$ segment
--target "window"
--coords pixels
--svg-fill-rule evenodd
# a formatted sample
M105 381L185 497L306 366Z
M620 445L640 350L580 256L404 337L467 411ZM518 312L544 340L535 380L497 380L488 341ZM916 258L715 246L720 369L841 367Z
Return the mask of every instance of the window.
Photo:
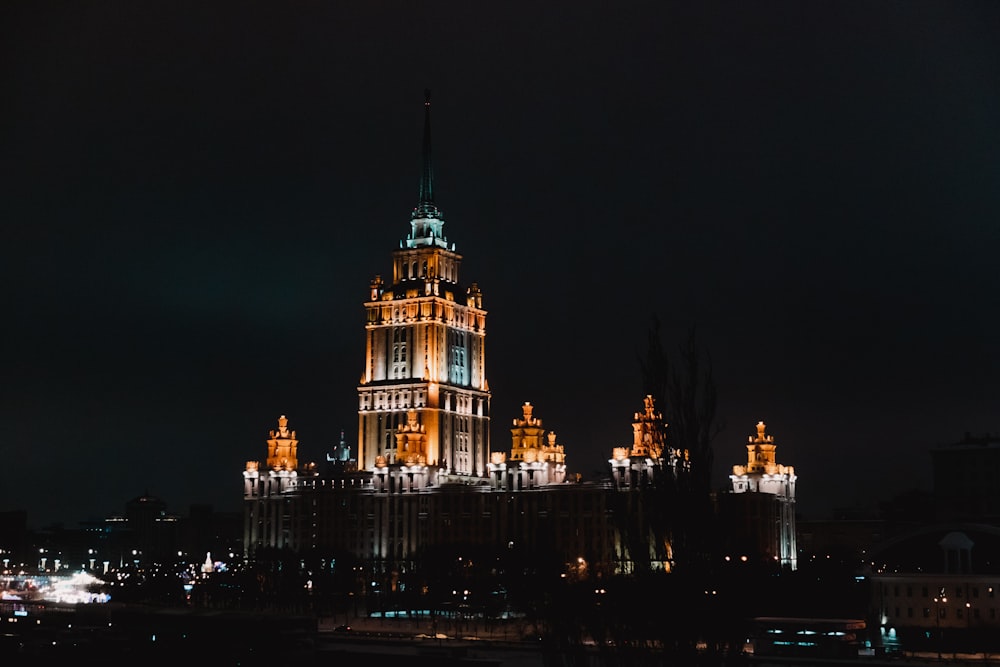
M392 378L403 378L408 377L407 368L407 332L406 327L394 327L392 333Z
M450 334L450 361L449 378L451 382L458 384L464 383L466 374L466 338L464 332L452 331Z

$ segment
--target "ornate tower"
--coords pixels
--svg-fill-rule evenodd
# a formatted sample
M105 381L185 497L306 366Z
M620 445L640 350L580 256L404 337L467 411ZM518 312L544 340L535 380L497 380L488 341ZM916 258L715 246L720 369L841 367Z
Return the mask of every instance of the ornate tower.
M513 420L511 431L512 439L511 453L509 460L503 452L495 452L491 457L490 473L494 483L504 487L512 482L514 489L525 490L551 484L560 484L566 481L566 458L564 446L556 442L556 432L543 429L542 420L533 415L534 408L529 401L522 404L522 418Z
M531 462L538 460L538 454L544 443L545 430L542 425L542 420L533 416L533 407L530 402L525 402L522 407L522 418L513 420L512 436L511 461L518 462L524 461Z
M270 429L267 444L267 457L263 466L256 460L247 461L243 474L244 482L244 544L247 549L262 545L277 547L290 546L296 548L308 537L293 530L297 512L291 505L271 500L294 492L303 479L315 477L316 471L315 464L309 463L299 467L297 456L297 440L295 431L288 428L288 418L282 414L278 420L278 429Z
M757 436L748 436L747 449L747 464L733 466L732 489L733 493L754 492L766 493L787 498L794 503L797 477L793 466L777 465L775 455L776 447L773 436L765 434L766 424L760 420L756 426Z
M766 424L760 420L756 426L756 436L748 436L747 446L747 464L733 466L731 495L743 499L743 525L754 534L759 550L783 566L794 570L797 566L797 554L795 512L795 497L797 477L793 466L780 465L776 462L774 437L766 434Z
M630 452L630 457L657 459L661 458L665 445L665 429L666 425L662 420L662 415L655 407L652 395L646 395L644 399L644 411L641 413L635 412L633 425L633 442Z
M297 455L297 442L295 431L288 429L288 418L284 415L280 415L278 422L278 431L273 430L269 431L268 448L268 455L266 461L266 465L269 470L281 470L294 471L298 468Z
M430 93L426 92L423 146L423 164L417 203L411 214L410 232L393 255L392 281L388 286L379 274L372 280L366 309L366 357L359 387L358 467L367 470L397 464L421 463L448 475L483 476L488 470L490 393L485 374L485 311L482 307L482 294L475 282L463 289L459 272L462 257L443 234L444 218L434 202L434 183L431 156Z
M656 405L652 395L646 395L643 400L643 411L634 413L632 426L633 440L631 447L613 447L610 462L613 483L620 489L643 486L651 481L658 474L671 474L674 478L690 472L689 454L686 450L674 449L667 445L666 431L668 426Z

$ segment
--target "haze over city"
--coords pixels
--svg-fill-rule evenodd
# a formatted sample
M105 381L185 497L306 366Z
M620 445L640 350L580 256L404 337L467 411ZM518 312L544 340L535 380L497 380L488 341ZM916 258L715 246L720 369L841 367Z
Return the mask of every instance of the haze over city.
M838 506L872 503L912 487L930 489L929 449L973 433L1000 432L995 268L1000 206L1000 8L994 3L599 3L586 0L569 9L524 3L483 4L257 3L13 3L0 10L0 76L6 101L0 110L0 215L6 223L3 445L9 475L0 491L0 510L27 509L32 525L103 517L147 490L182 514L192 502L238 510L244 463L263 456L268 430L285 414L301 440L300 460L320 460L343 436L357 440L357 384L363 365L363 303L374 275L387 275L417 199L425 88L432 90L435 185L446 236L463 255L462 278L482 287L487 317L487 374L492 392L492 449L509 449L509 424L527 400L566 449L569 470L590 478L631 434L631 415L643 406L639 365L651 316L661 319L669 352L693 325L712 362L719 396L715 473L721 485L759 419L776 439L778 460L797 469L799 511L818 516Z

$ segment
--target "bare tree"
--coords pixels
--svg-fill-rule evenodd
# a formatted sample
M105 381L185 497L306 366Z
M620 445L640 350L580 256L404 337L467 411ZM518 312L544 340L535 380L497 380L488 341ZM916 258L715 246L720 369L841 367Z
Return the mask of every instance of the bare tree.
M687 463L676 479L666 476L664 493L660 495L661 508L670 527L676 565L690 567L709 558L715 529L711 492L712 469L714 458L712 442L724 426L716 417L717 395L711 359L701 348L695 327L691 327L673 359L665 351L660 319L653 315L647 333L647 349L644 357L639 358L644 393L653 397L667 424L667 446L681 452Z

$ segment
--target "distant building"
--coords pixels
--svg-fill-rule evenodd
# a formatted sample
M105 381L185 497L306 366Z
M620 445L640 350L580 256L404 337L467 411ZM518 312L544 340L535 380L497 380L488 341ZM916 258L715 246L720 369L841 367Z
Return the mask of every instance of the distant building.
M909 533L891 538L876 546L872 552L872 626L879 628L879 638L886 649L937 651L975 650L995 652L1000 649L1000 528L981 524L948 523L925 526Z
M837 562L855 565L862 563L873 546L887 538L889 527L884 519L878 518L836 518L797 520L797 545L801 557L807 559L823 558L827 559L836 558Z
M164 564L182 562L199 562L210 551L228 559L228 553L241 554L241 515L228 512L217 512L209 505L193 504L187 517L170 511L166 502L147 491L126 502L124 513L111 515L100 521L84 522L79 546L86 547L86 557L81 553L78 557L91 570L126 566L130 564Z
M776 445L773 436L765 434L766 424L762 421L757 423L756 436L748 436L746 465L733 465L730 493L722 495L719 499L726 539L732 548L753 556L793 570L797 568L797 544L795 506L795 497L797 477L793 467L777 464L775 457Z
M967 433L962 440L950 445L941 446L931 450L932 468L936 516L939 521L970 521L1000 524L1000 436L989 435L975 436Z
M804 566L804 560L814 561L822 559L856 567L863 563L869 562L872 549L877 545L893 537L909 533L933 521L934 513L933 495L930 491L912 488L879 502L877 507L834 507L830 516L821 518L810 518L796 517L799 566Z
M167 511L167 504L161 499L152 495L146 492L126 502L124 518L137 556L147 561L154 560L162 562L171 557L180 541L179 517Z
M27 526L27 513L23 510L0 512L0 563L3 563L3 569L6 570L12 562L16 563L21 561L27 556L30 545L29 534Z
M118 568L166 566L171 568L180 563L201 563L208 551L217 554L220 560L229 560L231 555L242 555L242 514L237 512L215 512L210 505L192 505L187 518L170 512L167 503L147 492L125 501L124 512L80 522L78 527L68 528L61 524L54 524L41 530L29 530L26 525L27 512L0 513L0 572L11 571L50 573L86 572L101 575Z
M956 443L932 448L933 502L927 502L919 495L910 496L907 506L923 508L924 524L890 536L874 546L869 555L872 571L872 615L886 649L945 651L967 650L1000 652L1000 437L991 435L976 436L968 433ZM913 516L904 516L908 523L913 523Z

